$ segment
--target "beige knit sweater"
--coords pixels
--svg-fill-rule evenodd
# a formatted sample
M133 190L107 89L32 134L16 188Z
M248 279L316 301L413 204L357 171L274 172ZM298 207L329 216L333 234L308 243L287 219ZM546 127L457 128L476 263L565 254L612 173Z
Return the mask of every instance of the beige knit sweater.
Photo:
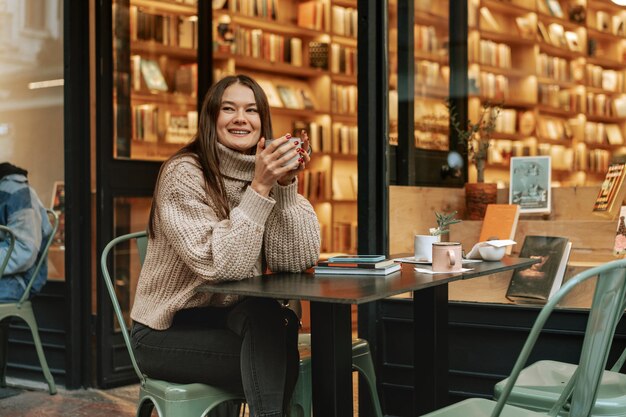
M158 186L153 237L149 239L146 258L140 276L131 313L132 319L153 329L162 330L171 326L174 314L182 309L204 306L229 306L239 299L235 296L196 292L202 283L239 280L261 274L261 251L263 247L267 265L272 271L302 271L314 265L319 256L320 244L319 224L313 208L305 198L297 193L297 181L287 186L275 185L267 199L249 187L254 175L255 156L241 154L219 144L220 171L223 175L231 210L229 219L220 221L207 194L200 166L191 156L183 156L169 162L163 167Z

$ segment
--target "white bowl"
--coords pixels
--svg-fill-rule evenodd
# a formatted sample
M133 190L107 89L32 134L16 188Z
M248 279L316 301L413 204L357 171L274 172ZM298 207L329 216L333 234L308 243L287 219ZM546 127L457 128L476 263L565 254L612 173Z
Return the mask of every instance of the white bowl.
M501 247L497 247L489 245L485 245L478 248L478 250L483 260L490 261L498 261L502 259L505 254L506 250L506 246Z

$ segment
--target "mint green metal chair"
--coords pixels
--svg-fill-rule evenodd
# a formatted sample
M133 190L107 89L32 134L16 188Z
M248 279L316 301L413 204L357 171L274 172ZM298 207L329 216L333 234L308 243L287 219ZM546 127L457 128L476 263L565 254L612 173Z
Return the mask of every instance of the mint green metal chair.
M535 363L522 370L519 377L512 390L507 403L537 411L546 412L550 410L564 390L572 388L567 383L573 383L573 377L576 373L579 365L550 360L543 360ZM626 375L619 373L626 358L626 349L611 369L602 373L601 379L596 400L589 416L626 416ZM626 300L622 300L621 307L616 309L613 305L606 306L602 294L611 283L606 280L598 281L596 292L593 299L591 309L601 311L617 323L626 307ZM604 321L593 322L590 320L584 337L594 339L602 329L605 325ZM508 377L496 384L494 390L494 398L498 399L501 395L502 391L508 381ZM601 340L607 343L607 356L612 340Z
M482 399L468 399L428 414L431 417L441 417L506 416L516 417L529 416L546 416L567 415L571 417L586 417L592 415L616 326L622 314L626 292L626 260L622 259L586 270L567 281L559 291L543 307L534 324L509 377L505 382L497 401ZM509 404L516 400L512 395L515 384L522 382L519 378L544 325L557 304L576 286L594 276L598 276L592 307L590 311L579 364L575 373L569 380L564 380L562 390L557 394L556 399L547 407L549 411L539 412Z
M159 417L202 417L223 402L232 400L241 402L246 401L243 392L232 392L204 384L197 383L187 384L179 384L147 377L141 372L134 355L128 331L112 282L107 265L107 259L110 251L117 244L133 239L137 240L141 264L145 258L147 243L146 232L137 232L114 238L105 248L101 256L101 268L106 287L110 296L115 314L117 319L134 369L140 381L139 402L137 412L137 417L149 417L155 407Z
M52 231L41 254L38 259L30 280L26 287L23 295L20 300L14 303L0 303L0 323L3 321L12 317L19 317L27 324L31 332L40 364L51 395L56 394L56 387L45 357L41 341L39 337L38 327L32 307L32 303L28 299L30 295L30 291L35 280L43 263L47 261L47 253L58 228L59 221L58 216L53 210L46 209L48 216L52 218ZM2 358L2 363L0 363L0 386L6 386L6 365L8 344L7 342L8 334L3 334L7 331L2 329L0 324L0 358ZM0 278L8 262L9 256L7 256L0 269ZM13 237L10 247L12 251L15 242ZM8 228L2 227L2 231Z
M375 371L368 342L363 339L355 338L352 342L352 367L353 371L357 371L364 379L367 385L374 410L375 417L383 417L383 414L378 395L376 384L376 378ZM311 396L312 388L310 364L308 366L308 370L303 368L302 361L301 364L299 378L294 393L292 401L292 417L311 417ZM298 342L301 361L304 355L310 355L311 337L310 333L301 333Z

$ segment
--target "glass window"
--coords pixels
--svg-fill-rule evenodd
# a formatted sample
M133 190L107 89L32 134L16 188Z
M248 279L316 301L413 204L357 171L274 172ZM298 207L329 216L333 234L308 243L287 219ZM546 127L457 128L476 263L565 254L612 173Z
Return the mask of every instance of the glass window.
M129 7L127 2L113 2L114 121L114 158L146 160L164 160L192 138L197 126L197 50L198 46L197 25L197 0L176 1L131 0Z
M38 194L44 206L53 207L55 191L64 180L64 109L63 41L62 34L62 1L31 1L0 3L0 162L9 162L27 170L29 182ZM50 250L49 263L49 279L65 279L64 256L64 242L57 238Z
M112 276L115 277L114 285L118 300L127 324L131 324L130 316L141 265L135 240L116 245L113 251ZM150 207L152 198L146 197L119 197L114 199L114 235L118 236L147 229Z

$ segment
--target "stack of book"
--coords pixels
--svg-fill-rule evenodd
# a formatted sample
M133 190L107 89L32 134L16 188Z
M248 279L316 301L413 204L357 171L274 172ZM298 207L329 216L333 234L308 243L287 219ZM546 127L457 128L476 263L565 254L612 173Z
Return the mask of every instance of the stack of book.
M316 274L349 275L386 275L400 270L402 264L396 263L390 259L386 259L384 255L344 255L329 258L327 261L319 261L317 265L314 269Z

